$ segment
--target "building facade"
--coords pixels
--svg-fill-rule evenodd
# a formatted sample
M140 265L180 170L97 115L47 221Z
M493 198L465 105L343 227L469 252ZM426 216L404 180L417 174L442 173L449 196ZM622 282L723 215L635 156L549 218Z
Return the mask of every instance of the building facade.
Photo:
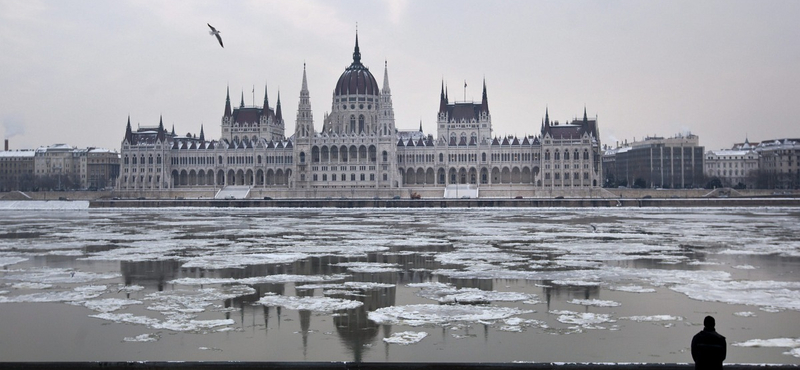
M0 152L0 191L26 191L33 190L35 186L35 150L15 150L11 151L6 147L5 151Z
M605 185L613 187L620 186L654 188L686 188L701 187L705 185L705 178L703 173L704 147L699 145L699 138L695 135L690 134L674 136L670 138L656 137L648 137L641 141L606 150L603 160L605 166L604 179Z
M493 137L487 90L484 81L481 102L450 102L443 82L437 119L437 138L421 131L402 131L396 127L387 63L381 86L368 68L362 62L357 35L352 62L339 77L332 95L330 112L325 114L320 131L316 132L305 65L293 135L286 137L279 95L275 109L269 107L266 91L263 106L246 107L243 100L238 108L232 107L227 93L219 140L206 140L202 126L199 136L191 135L180 136L166 130L161 123L157 126L132 129L129 118L121 148L120 190L139 191L237 186L288 191L296 197L310 197L332 194L362 197L386 194L399 190L423 188L440 189L442 195L450 185L489 189L500 186L511 186L528 189L569 188L583 189L600 186L602 161L597 120L588 118L584 109L584 117L565 124L551 122L546 111L539 135Z
M751 146L747 139L744 144L738 145L731 149L707 151L705 161L705 173L708 178L718 178L724 187L729 187L746 188L751 189L757 186L755 176L759 168L759 153L755 151L755 146Z
M758 187L763 188L794 189L800 188L800 139L796 139L784 138L785 139L766 140L758 144L755 149L759 154L759 169L757 179Z
M81 149L63 144L50 145L32 150L0 151L0 191L18 190L22 191L41 190L97 190L102 188L111 187L116 183L120 166L120 158L118 152L110 150L90 147Z

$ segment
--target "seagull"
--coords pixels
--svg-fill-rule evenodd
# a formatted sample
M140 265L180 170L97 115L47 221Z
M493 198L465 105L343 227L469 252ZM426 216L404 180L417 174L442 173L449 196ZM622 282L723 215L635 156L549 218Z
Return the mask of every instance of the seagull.
M594 232L598 231L597 230L596 226L591 224L589 225L592 227L593 231Z
M214 35L217 39L220 45L224 48L224 47L220 34L221 31L216 30L214 27L207 23L208 27L212 30L208 32L210 35Z

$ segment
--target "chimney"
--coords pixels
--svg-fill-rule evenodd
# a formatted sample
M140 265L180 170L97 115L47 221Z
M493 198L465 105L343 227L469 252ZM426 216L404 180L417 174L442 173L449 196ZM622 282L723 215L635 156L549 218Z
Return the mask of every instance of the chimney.
M9 140L7 139L5 139L5 143L4 147L5 149L3 150L8 151L9 151Z

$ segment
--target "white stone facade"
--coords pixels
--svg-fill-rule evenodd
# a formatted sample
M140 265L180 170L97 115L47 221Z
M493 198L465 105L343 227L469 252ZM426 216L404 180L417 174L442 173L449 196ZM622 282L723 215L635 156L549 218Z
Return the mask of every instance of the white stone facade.
M481 102L449 102L443 85L437 119L437 139L420 131L400 131L396 128L392 97L386 64L381 88L368 68L362 63L357 36L353 62L340 77L332 95L331 111L325 114L320 132L315 130L305 66L293 136L283 137L284 126L279 100L275 110L270 107L265 93L264 106L231 108L229 93L221 125L221 140L206 141L202 127L201 134L181 136L166 131L163 126L132 129L129 121L123 141L119 189L125 191L148 191L181 188L219 189L231 185L242 185L299 197L314 197L336 195L351 197L368 197L409 193L422 188L441 189L442 195L449 184L466 184L487 189L499 186L513 186L519 189L592 188L601 186L601 154L597 120L584 117L567 124L550 123L548 113L542 122L540 135L493 137L485 82Z

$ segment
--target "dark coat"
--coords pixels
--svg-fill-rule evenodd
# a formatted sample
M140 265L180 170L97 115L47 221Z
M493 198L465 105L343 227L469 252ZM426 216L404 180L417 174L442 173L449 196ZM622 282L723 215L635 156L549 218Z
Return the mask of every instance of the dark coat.
M692 357L695 363L695 369L699 370L714 369L722 369L722 364L726 356L726 342L725 337L717 333L713 328L706 327L693 337L691 344L691 351Z

